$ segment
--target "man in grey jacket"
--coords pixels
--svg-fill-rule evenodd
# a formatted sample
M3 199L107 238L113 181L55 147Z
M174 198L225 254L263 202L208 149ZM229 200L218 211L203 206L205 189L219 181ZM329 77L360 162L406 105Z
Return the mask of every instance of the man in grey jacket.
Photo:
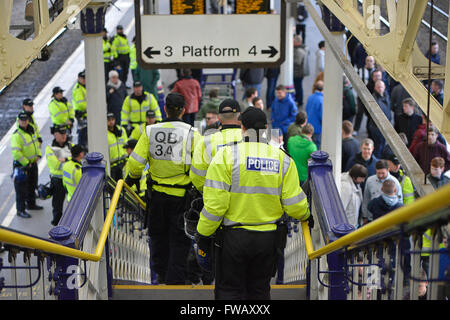
M380 196L382 192L381 191L381 186L385 180L393 180L396 185L397 195L401 204L403 200L402 188L399 182L396 178L389 174L389 166L386 160L379 160L376 164L376 174L368 177L365 184L363 200L362 207L362 211L363 225L373 220L373 215L367 208L368 204L371 200Z

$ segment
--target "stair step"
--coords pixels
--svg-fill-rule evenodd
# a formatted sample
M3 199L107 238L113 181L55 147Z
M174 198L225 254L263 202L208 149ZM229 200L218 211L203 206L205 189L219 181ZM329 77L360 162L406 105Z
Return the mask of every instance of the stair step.
M113 300L214 300L214 285L113 285ZM271 285L271 300L306 300L306 285Z

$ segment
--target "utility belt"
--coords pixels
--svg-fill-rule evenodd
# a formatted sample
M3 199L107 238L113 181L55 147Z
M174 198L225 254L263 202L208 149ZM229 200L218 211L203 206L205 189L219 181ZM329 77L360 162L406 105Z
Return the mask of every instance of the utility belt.
M79 129L83 129L83 128L87 127L87 114L85 111L81 111L77 110L75 112L75 116L77 120Z
M111 167L122 166L124 166L127 160L128 159L124 158L123 159L116 161L112 163L111 162Z

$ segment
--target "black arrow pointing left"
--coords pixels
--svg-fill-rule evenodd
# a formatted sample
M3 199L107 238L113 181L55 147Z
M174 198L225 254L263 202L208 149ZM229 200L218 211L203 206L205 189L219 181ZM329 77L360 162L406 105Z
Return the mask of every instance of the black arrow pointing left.
M269 50L261 50L261 53L264 54L270 54L269 58L271 58L275 56L278 52L273 46L269 46Z
M148 47L144 52L144 53L148 58L152 59L154 57L151 55L159 55L161 52L158 50L159 51L153 50L152 51L153 47Z

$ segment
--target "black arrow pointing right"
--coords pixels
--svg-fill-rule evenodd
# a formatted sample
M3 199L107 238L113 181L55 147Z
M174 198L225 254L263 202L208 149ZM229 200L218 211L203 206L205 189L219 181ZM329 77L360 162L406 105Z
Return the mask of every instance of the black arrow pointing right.
M273 46L269 46L269 49L271 50L261 50L261 53L264 54L270 54L269 58L271 58L275 56L278 52Z
M148 58L152 59L154 57L151 55L159 55L160 53L159 49L158 51L152 51L153 47L148 47L144 52L144 53Z

